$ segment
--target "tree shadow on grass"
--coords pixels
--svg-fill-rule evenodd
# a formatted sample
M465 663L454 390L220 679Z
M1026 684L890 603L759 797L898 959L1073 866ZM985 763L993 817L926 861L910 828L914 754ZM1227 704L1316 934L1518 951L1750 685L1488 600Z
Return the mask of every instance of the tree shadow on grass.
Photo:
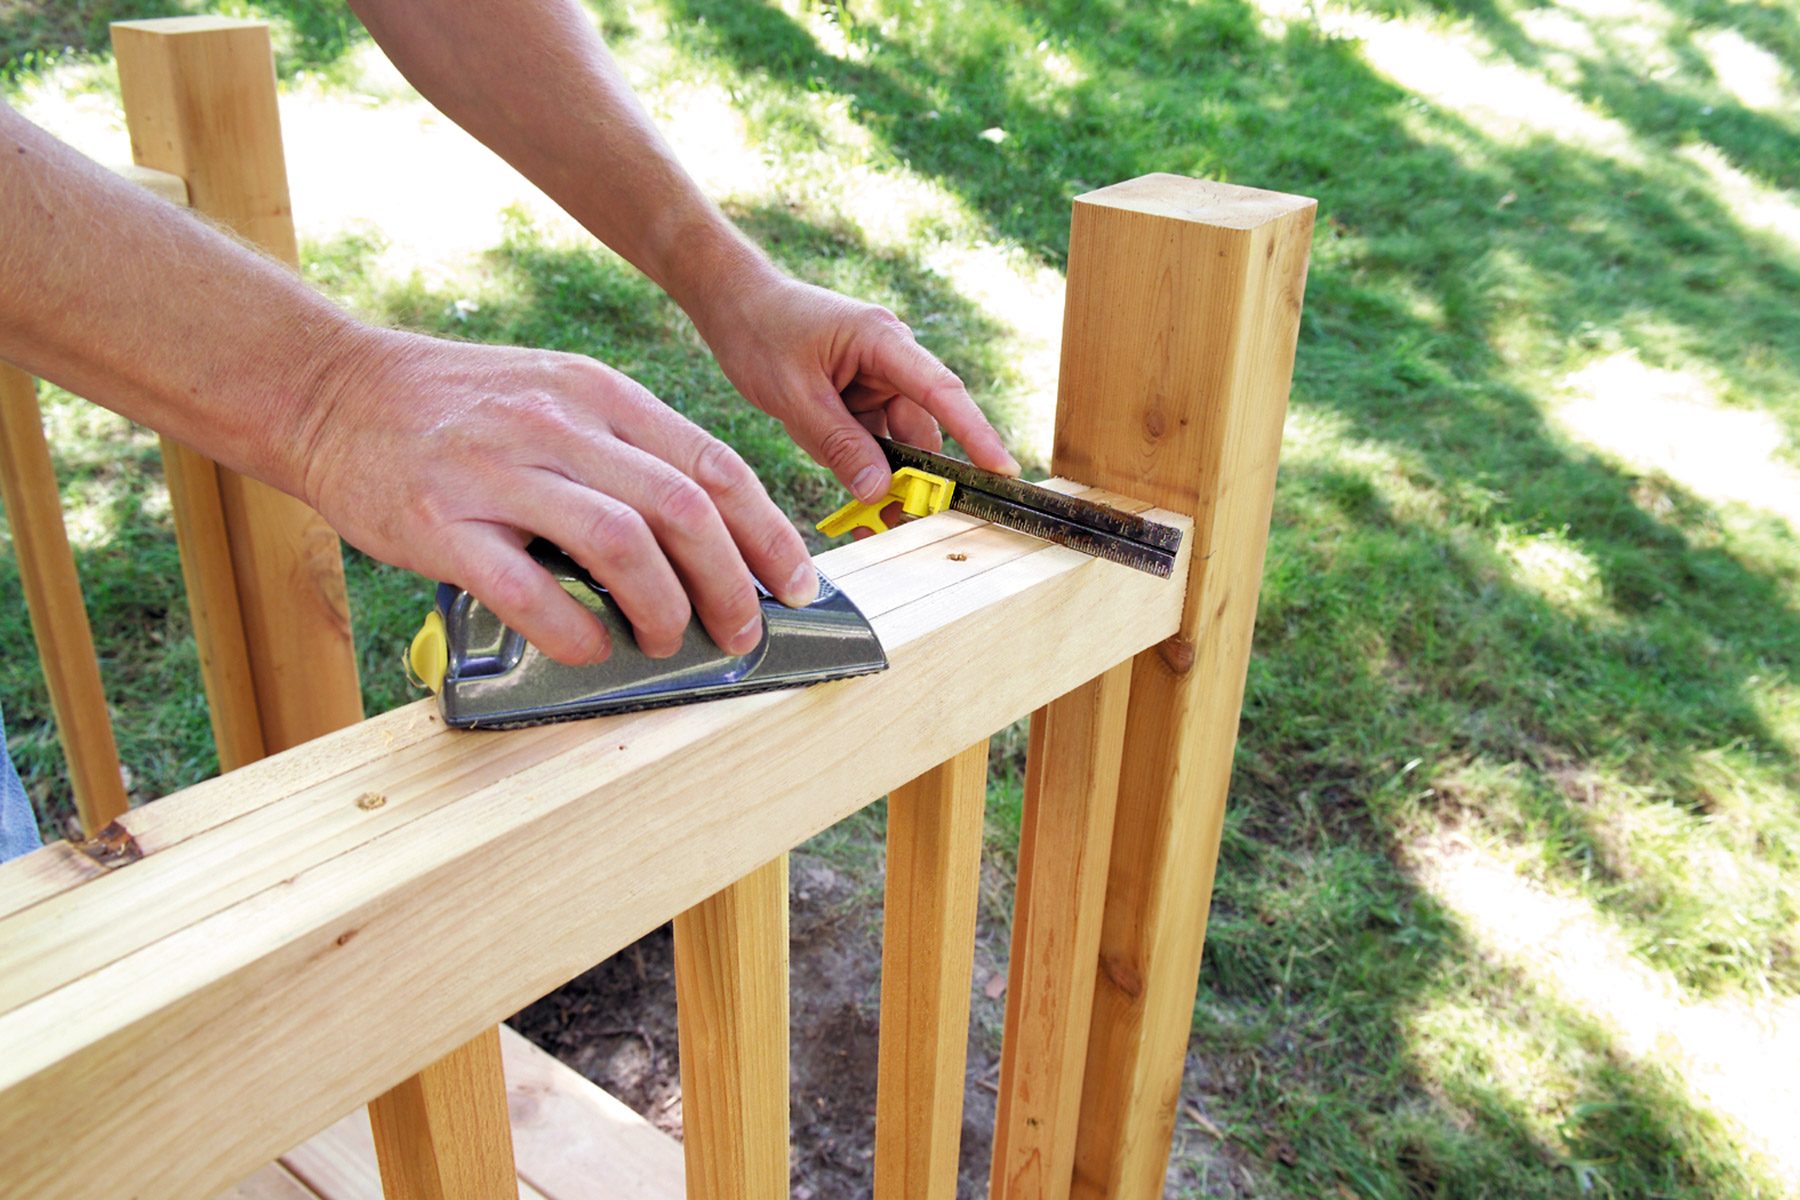
M1545 139L1501 145L1372 73L1354 44L1295 25L1278 40L1261 34L1255 12L1238 3L1051 4L1028 11L995 4L969 6L960 19L870 20L847 27L864 53L854 62L827 54L804 27L773 7L706 0L669 0L676 37L747 79L802 93L832 91L912 169L934 176L964 197L998 233L1058 266L1066 254L1069 199L1080 190L1155 170L1240 179L1320 196L1324 235L1348 239L1347 253L1318 255L1311 306L1335 280L1405 285L1440 297L1447 309L1438 351L1489 341L1500 319L1526 307L1552 337L1615 329L1647 339L1639 326L1674 332L1671 348L1707 363L1754 395L1785 396L1800 384L1800 313L1790 301L1800 283L1792 254L1777 254L1738 226L1697 167L1671 160L1629 167ZM1301 395L1307 394L1307 346L1319 329L1309 320L1301 355ZM1623 67L1605 55L1590 67L1611 79ZM1009 135L997 146L979 135L995 126Z
M1602 112L1621 120L1648 143L1665 150L1710 144L1733 164L1774 187L1793 188L1800 180L1800 128L1792 115L1748 106L1730 90L1737 81L1721 78L1713 58L1700 43L1702 36L1727 31L1742 37L1779 62L1800 64L1800 22L1791 11L1774 5L1739 4L1724 0L1656 0L1667 21L1654 40L1654 49L1679 69L1646 70L1646 31L1636 15L1623 10L1558 10L1564 44L1572 38L1587 40L1585 52L1571 56L1564 47L1542 45L1529 34L1514 13L1491 0L1396 0L1354 5L1362 10L1385 15L1436 14L1467 21L1494 46L1495 57L1541 72Z
M1728 849L1756 880L1723 904L1705 874L1672 875L1613 826L1619 807L1597 807L1570 779L1584 771L1632 788L1698 835L1717 804L1703 767L1717 755L1778 796L1800 784L1794 746L1766 722L1764 681L1800 674L1800 618L1792 599L1800 542L1777 525L1758 538L1667 481L1621 468L1573 445L1548 424L1524 359L1572 365L1600 351L1702 366L1733 399L1765 404L1799 433L1800 277L1792 253L1740 225L1698 168L1662 153L1690 132L1657 123L1670 94L1625 102L1621 60L1603 53L1582 66L1595 92L1642 135L1649 152L1631 162L1540 138L1499 141L1372 73L1354 44L1298 27L1272 38L1240 3L968 5L838 21L857 54L828 54L800 22L769 6L669 0L677 41L721 65L766 125L785 121L785 100L832 92L905 165L950 187L1000 236L1060 265L1073 193L1152 170L1209 175L1320 195L1321 219L1295 381L1295 420L1329 429L1319 463L1284 464L1240 752L1240 770L1201 1002L1242 1001L1244 1078L1267 1073L1266 1111L1289 1115L1287 1153L1271 1152L1274 1177L1299 1189L1358 1176L1358 1194L1480 1195L1521 1144L1504 1111L1474 1119L1432 1099L1430 1081L1402 1069L1407 1038L1395 1015L1479 957L1392 861L1420 830L1473 821L1536 855L1689 987L1797 988L1790 937L1796 836L1791 805L1753 810L1774 832L1742 829ZM1601 1072L1586 1078L1581 1120L1595 1145L1631 1148L1600 1170L1617 1194L1773 1192L1688 1134L1707 1123L1648 1079ZM1367 877L1306 912L1243 917L1342 849ZM1725 154L1786 179L1773 125L1728 121ZM1416 1122L1468 1147L1421 1174L1403 1143ZM1548 587L1520 564L1517 548L1553 550L1585 584ZM1366 1090L1319 1095L1311 1113L1291 1101L1343 1070L1367 1074ZM1568 1157L1519 1184L1546 1195L1568 1191ZM1282 1042L1296 1037L1332 1047L1310 1074ZM1604 1096L1635 1089L1646 1097L1610 1111ZM1336 1104L1342 1139L1314 1118ZM1739 900L1757 919L1732 925ZM1256 1003L1280 1014L1257 1026ZM1374 1097L1380 1115L1349 1112Z

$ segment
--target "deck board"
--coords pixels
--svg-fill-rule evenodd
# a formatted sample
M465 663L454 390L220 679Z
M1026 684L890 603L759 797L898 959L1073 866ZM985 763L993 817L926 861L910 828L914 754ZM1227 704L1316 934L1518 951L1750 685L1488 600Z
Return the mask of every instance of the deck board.
M621 1102L504 1025L502 1043L522 1200L584 1200L601 1194L612 1200L681 1200L685 1193L682 1147ZM217 1200L383 1200L372 1134L365 1109L358 1108L221 1196Z
M300 1181L278 1161L267 1165L219 1196L217 1200L321 1200L320 1195Z

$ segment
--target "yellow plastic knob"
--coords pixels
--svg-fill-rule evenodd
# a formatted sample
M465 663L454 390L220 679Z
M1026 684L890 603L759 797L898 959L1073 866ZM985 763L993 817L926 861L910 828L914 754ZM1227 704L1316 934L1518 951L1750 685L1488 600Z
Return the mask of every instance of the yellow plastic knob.
M428 613L422 626L411 641L406 662L414 683L429 687L433 693L440 692L448 665L448 647L446 629L440 612L434 608Z
M836 537L860 526L876 533L884 532L889 528L881 514L888 505L898 503L907 515L921 517L943 511L949 507L955 488L954 481L913 468L903 467L893 473L893 481L886 497L874 504L853 500L820 521L815 528L829 537Z

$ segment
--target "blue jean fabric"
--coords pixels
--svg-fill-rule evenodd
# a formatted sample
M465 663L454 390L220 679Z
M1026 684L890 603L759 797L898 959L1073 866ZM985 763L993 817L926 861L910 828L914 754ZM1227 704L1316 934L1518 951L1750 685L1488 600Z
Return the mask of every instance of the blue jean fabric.
M42 843L34 811L6 747L3 713L0 713L0 862L17 857L40 847Z

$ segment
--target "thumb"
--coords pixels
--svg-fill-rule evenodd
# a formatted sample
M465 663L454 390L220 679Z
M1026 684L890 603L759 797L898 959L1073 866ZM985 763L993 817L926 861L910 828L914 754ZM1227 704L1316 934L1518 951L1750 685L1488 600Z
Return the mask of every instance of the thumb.
M800 447L831 472L859 500L872 504L887 495L893 479L885 456L869 432L850 414L837 394L828 392L802 406L801 411L786 423L789 434Z

